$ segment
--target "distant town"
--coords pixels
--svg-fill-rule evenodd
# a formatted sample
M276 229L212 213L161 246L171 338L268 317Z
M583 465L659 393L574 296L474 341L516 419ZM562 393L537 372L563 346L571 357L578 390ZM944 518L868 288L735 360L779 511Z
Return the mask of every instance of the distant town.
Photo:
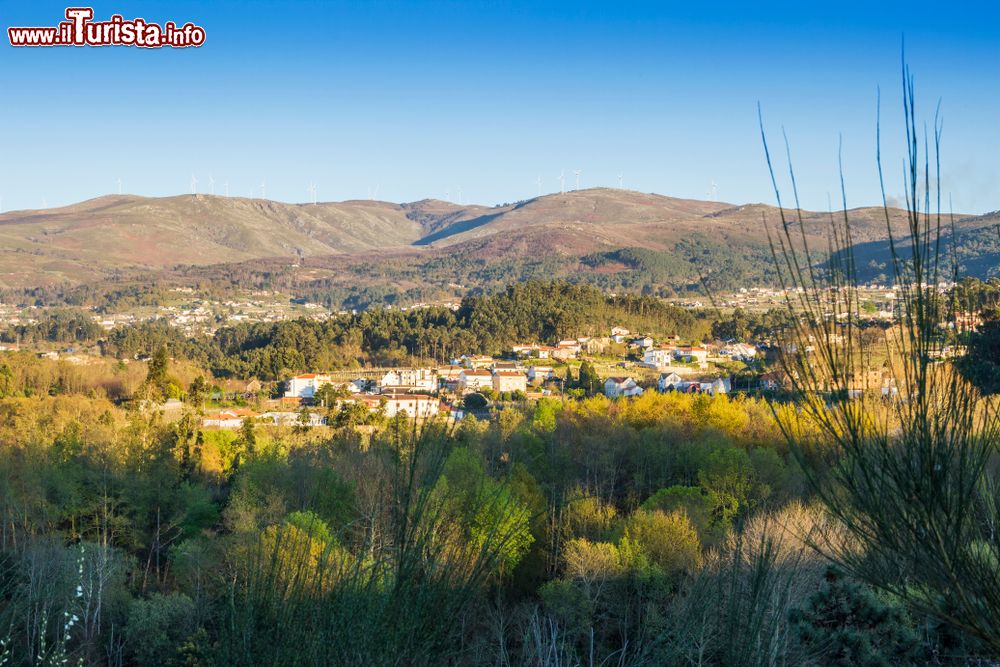
M311 428L326 425L332 413L349 409L381 419L406 417L424 420L441 416L460 421L467 415L487 416L492 406L550 396L602 394L612 399L635 397L649 391L699 393L714 396L736 392L762 394L790 390L790 381L777 362L782 354L797 351L771 338L682 340L679 336L656 337L616 325L602 335L569 338L550 344L523 340L499 355L465 354L449 359L448 363L415 367L371 367L332 371L317 369L271 381L218 379L201 407L203 427L238 430L247 421ZM220 327L243 323L288 321L298 319L321 320L352 315L267 290L248 293L245 298L219 301L197 295L192 288L174 288L171 302L155 307L141 307L115 313L92 312L90 318L105 332L146 322L165 323L189 336L212 336ZM55 346L44 342L28 344L9 333L42 320L46 309L33 306L0 304L0 324L9 331L0 351L31 351L43 359L84 366L98 361L103 353L100 347ZM771 288L744 288L711 301L675 300L671 304L700 312L713 307L722 316L740 312L761 313L787 307L783 290ZM898 291L890 286L871 285L858 289L857 299L866 318L883 329L891 328L898 315ZM859 380L851 395L896 396L892 375L887 370ZM975 328L979 320L977 313L966 313L941 327ZM399 310L414 310L434 306L457 310L459 303L417 304ZM170 397L161 407L168 411L185 405L180 397ZM942 283L938 291L945 292L953 286ZM807 344L805 354L815 351ZM140 356L130 361L148 361Z

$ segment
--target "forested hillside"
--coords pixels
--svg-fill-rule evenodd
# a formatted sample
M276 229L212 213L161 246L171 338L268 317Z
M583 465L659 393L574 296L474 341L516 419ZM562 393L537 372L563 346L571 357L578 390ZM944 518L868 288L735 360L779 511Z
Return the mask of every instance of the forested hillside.
M410 310L373 310L350 316L340 316L324 321L300 320L287 322L242 324L220 329L211 340L187 339L166 325L153 324L114 330L108 338L105 351L118 358L150 354L166 343L175 355L200 361L219 375L279 379L290 373L353 368L362 365L400 365L414 359L445 361L466 354L483 353L498 354L516 343L535 342L553 343L568 337L607 335L612 326L619 325L658 335L678 335L697 341L708 332L711 322L687 311L648 297L607 297L595 288L556 282L527 282L494 295L466 298L457 312L440 306Z

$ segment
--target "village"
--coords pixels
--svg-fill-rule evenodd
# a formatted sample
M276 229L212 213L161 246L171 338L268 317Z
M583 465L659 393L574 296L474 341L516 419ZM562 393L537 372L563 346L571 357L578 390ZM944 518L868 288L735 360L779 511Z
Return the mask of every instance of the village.
M790 389L789 377L781 370L767 370L778 354L797 351L788 346L759 346L738 342L688 344L675 338L661 341L614 326L607 337L583 337L547 345L534 343L515 345L501 358L484 355L464 355L440 366L308 373L291 376L279 385L280 396L262 402L259 412L247 407L226 407L204 417L203 426L227 429L240 428L248 418L260 423L306 427L326 425L329 413L352 405L382 417L424 420L441 417L459 421L467 415L486 416L492 406L547 397L601 394L610 399L629 399L648 391L694 393L715 396L737 392L772 394ZM869 390L884 397L896 394L889 373L877 373L878 377L865 378L865 387L852 392L854 398ZM598 378L586 391L569 385L581 383L587 365ZM625 351L625 358L608 356L610 349ZM805 352L810 355L815 349L809 345Z
M157 305L136 305L112 310L88 308L91 319L105 331L137 323L162 321L188 335L213 335L220 327L243 323L286 321L301 318L321 320L341 315L356 314L356 310L334 309L277 291L267 290L250 290L225 299L214 298L189 287L174 287L167 290L167 298ZM734 292L718 294L714 304L705 298L669 298L666 302L691 310L700 310L715 307L727 312L738 308L750 312L762 312L769 309L786 307L785 292L778 287L746 287ZM870 318L892 322L898 315L898 289L890 285L873 284L857 288L857 298ZM0 303L0 325L7 327L35 324L43 318L48 308L33 304ZM415 303L399 306L385 305L380 307L405 311L437 306L458 310L458 299L433 303ZM941 283L938 290L943 293L952 287L952 283Z
M304 427L324 426L335 413L348 407L373 419L404 417L419 420L442 417L458 421L469 415L484 419L507 404L553 397L577 398L601 394L610 399L627 399L648 392L685 392L713 396L730 394L779 395L792 389L793 381L781 368L781 356L801 352L795 343L783 344L768 335L748 343L746 338L683 340L677 335L656 337L615 325L602 336L582 336L547 344L525 340L494 356L466 353L443 364L355 368L351 370L320 369L265 381L217 378L210 402L202 405L204 427L236 430L247 421ZM177 300L169 304L130 309L116 315L95 312L88 316L100 330L109 331L143 322L162 322L187 334L213 335L219 327L238 323L277 322L299 318L320 320L354 314L335 311L276 292L256 291L231 300L216 301L200 296L191 288L173 288ZM104 352L96 345L57 346L11 340L18 327L43 319L45 308L0 304L0 318L8 328L0 351L30 351L44 359L81 366L99 362ZM875 329L891 332L897 313L897 291L884 285L871 285L857 290L857 299ZM782 306L781 290L752 286L721 297L719 313L775 311ZM848 393L852 399L868 394L889 398L898 394L888 367L855 380ZM942 329L971 329L981 323L978 313L959 313L954 322L941 322ZM161 406L170 412L184 405L178 396ZM833 331L825 338L828 344L843 345L843 336ZM459 304L415 304L402 310L444 305L455 311ZM804 341L803 353L810 356L817 350L814 341ZM674 301L682 307L704 309L699 301ZM963 350L944 347L942 355L956 356ZM149 361L146 356L120 362ZM830 304L841 297L831 291ZM941 284L938 291L945 292L951 285Z

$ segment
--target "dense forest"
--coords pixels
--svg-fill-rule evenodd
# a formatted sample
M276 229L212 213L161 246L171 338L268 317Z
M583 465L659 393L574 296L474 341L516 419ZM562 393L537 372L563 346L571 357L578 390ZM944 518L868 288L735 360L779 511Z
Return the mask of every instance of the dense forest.
M342 315L320 321L303 319L273 323L246 323L220 328L212 338L190 338L162 321L117 328L100 340L105 354L118 358L148 357L165 344L173 356L197 361L219 377L257 377L271 381L296 372L357 368L361 365L399 365L415 361L443 362L463 354L483 353L498 354L517 343L534 342L554 343L561 339L582 336L607 336L612 326L621 325L657 336L677 335L695 342L710 332L711 323L707 316L665 304L656 298L625 295L610 297L591 287L562 282L536 281L513 286L497 294L467 297L456 312L440 306L407 310L373 309L353 315ZM31 330L45 333L53 327L41 323Z
M97 341L105 332L85 311L71 308L62 308L46 312L35 324L19 324L9 327L0 333L0 339L4 342L31 345L42 341L66 343L80 343Z
M759 664L778 651L786 664L829 664L824 655L863 656L877 664L922 662L956 641L944 631L930 631L898 604L835 572L804 548L803 531L819 519L800 471L777 432L770 408L759 401L653 394L628 403L546 401L503 411L496 420L414 428L396 420L365 434L349 428L319 433L249 426L238 432L201 431L191 414L173 423L78 396L0 401L0 521L0 595L0 655L10 664L212 665L216 664L540 664L562 663Z

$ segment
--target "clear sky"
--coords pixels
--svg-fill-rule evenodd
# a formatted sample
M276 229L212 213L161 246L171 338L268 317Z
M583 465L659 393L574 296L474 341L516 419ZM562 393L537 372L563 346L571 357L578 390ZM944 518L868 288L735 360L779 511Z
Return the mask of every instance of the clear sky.
M919 109L929 120L940 97L944 121L943 184L958 211L1000 210L1000 36L996 3L846 2L825 3L580 1L572 2L96 2L97 20L117 13L158 23L191 21L207 29L207 43L199 49L74 48L20 49L0 45L0 194L3 210L59 205L117 191L156 196L189 192L192 173L205 193L213 177L217 194L258 195L263 180L268 198L306 202L308 183L315 182L320 201L369 197L401 202L433 197L490 205L535 196L539 175L543 192L558 191L561 170L570 189L579 168L581 187L617 185L619 172L627 189L706 199L714 181L718 199L736 203L773 201L758 134L756 104L762 104L766 128L777 143L783 126L789 135L804 205L825 210L829 195L837 202L837 144L842 135L849 204L864 205L879 201L874 165L876 90L881 86L891 194L899 194L900 43L905 34L907 57L916 75ZM57 25L67 5L41 0L0 3L1 27Z

